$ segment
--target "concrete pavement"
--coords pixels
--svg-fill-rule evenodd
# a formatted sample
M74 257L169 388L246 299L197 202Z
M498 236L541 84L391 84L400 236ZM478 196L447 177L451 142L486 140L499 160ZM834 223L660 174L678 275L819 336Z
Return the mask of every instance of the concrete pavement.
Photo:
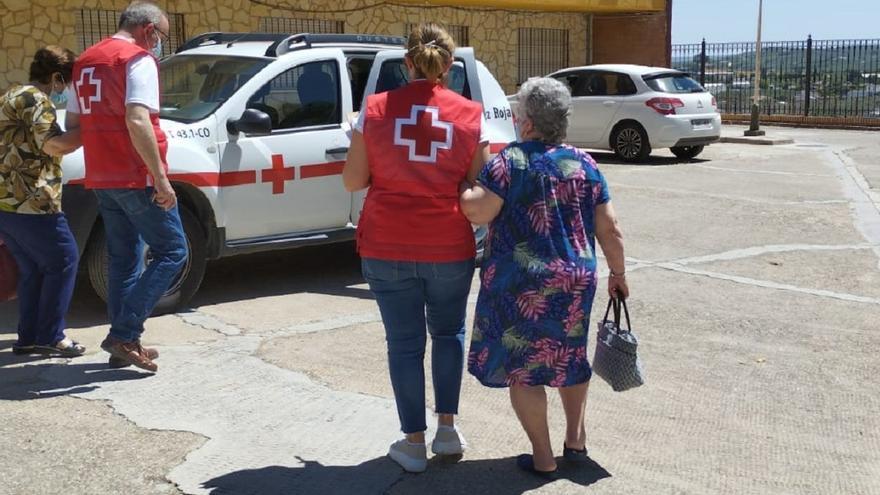
M793 138L796 144L770 147L724 144L709 147L699 160L680 162L661 151L648 165L622 165L606 153L597 153L625 232L634 330L640 335L648 385L619 395L598 379L592 384L588 408L588 445L595 464L586 470L564 469L562 480L544 485L515 469L512 458L529 448L504 391L486 389L465 375L460 423L472 447L457 464L434 459L425 475L407 475L382 456L399 434L385 361L384 338L375 304L358 273L358 262L349 245L242 257L214 262L191 311L150 320L145 341L160 348L159 373L153 376L132 370L107 370L97 346L106 331L102 305L85 290L78 291L68 333L94 351L77 360L31 360L12 356L15 305L0 304L0 493L203 493L224 494L425 493L880 494L880 361L875 356L880 337L880 144L877 133L777 129L772 134ZM551 394L551 429L560 451L564 425L558 397ZM594 305L592 329L606 300L600 293Z

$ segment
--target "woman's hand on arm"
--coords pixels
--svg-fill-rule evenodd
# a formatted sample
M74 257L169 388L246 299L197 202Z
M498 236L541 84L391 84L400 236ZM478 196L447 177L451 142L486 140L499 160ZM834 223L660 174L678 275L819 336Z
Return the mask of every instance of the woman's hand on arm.
M493 192L478 183L472 185L465 183L461 188L460 201L462 212L471 223L481 225L487 224L494 220L500 212L505 201Z
M353 192L367 188L370 184L370 174L364 137L362 133L353 129L351 142L343 172L343 180L346 191Z
M48 139L43 143L42 151L47 154L53 156L62 156L73 152L81 146L81 138L79 128L67 131L60 135Z
M594 215L596 230L596 237L604 254L611 272L608 283L608 292L611 297L621 297L625 299L629 297L629 290L625 275L625 258L623 240L623 235L620 229L614 209L610 201L596 207Z

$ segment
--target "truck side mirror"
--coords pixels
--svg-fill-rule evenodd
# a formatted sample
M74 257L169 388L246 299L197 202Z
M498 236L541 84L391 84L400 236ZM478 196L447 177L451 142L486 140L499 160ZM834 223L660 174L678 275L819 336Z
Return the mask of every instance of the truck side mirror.
M266 113L256 109L246 109L238 120L229 119L226 124L229 135L236 135L240 133L244 133L250 135L270 135L272 130L272 124L271 117Z

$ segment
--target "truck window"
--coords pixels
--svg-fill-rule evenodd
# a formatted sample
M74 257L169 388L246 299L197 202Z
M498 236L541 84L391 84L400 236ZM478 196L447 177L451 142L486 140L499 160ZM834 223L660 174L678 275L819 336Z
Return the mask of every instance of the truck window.
M341 123L339 72L338 64L333 60L307 63L291 69L279 75L252 95L247 104L248 108L255 108L268 114L272 120L273 130L285 130L306 127L337 124Z
M164 59L160 62L161 106L160 114L162 118L184 122L193 122L203 119L212 113L227 100L256 74L269 64L269 60L256 58L195 55L176 55Z
M376 93L380 93L401 87L409 82L409 75L403 59L386 60L380 70L376 87ZM456 60L448 73L447 82L447 88L471 100L470 90L463 61Z
M374 59L374 57L369 55L357 55L349 58L348 65L349 78L351 82L353 111L359 111L363 102L364 94Z

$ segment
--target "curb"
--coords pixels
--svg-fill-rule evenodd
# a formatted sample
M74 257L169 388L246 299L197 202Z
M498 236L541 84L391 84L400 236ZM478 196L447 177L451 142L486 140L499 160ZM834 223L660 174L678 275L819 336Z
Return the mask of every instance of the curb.
M794 140L790 138L757 137L748 137L744 136L740 137L736 136L722 136L718 142L723 143L748 144L755 145L782 145L793 144Z

